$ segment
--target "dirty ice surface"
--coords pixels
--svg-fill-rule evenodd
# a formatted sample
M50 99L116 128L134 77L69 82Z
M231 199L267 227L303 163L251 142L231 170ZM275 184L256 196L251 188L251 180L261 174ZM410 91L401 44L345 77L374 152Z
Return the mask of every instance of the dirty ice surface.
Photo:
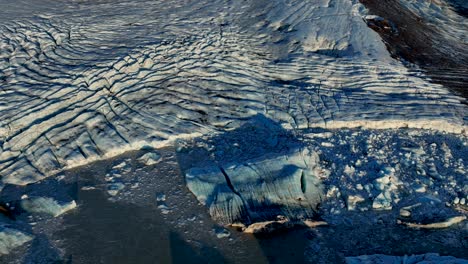
M367 26L368 11L356 0L145 1L100 1L0 0L0 253L7 263L33 263L62 260L84 263L129 261L138 257L144 262L157 258L164 262L184 262L193 256L202 263L206 255L215 261L245 262L249 257L261 262L343 262L347 256L359 261L375 254L405 255L433 253L467 259L468 201L466 99L453 94L443 86L434 83L415 66L391 57L379 35ZM442 24L438 32L451 42L459 42L461 51L466 45L466 19L443 0L431 1L402 1L403 5L433 25ZM277 230L292 229L289 233L271 238L258 238L246 233ZM120 257L107 250L120 248ZM134 243L124 244L137 233ZM277 245L284 245L283 251L276 251Z

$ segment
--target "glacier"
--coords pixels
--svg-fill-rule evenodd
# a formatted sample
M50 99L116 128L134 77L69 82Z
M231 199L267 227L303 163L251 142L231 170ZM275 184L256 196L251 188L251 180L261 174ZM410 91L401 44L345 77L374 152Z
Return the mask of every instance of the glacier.
M0 173L2 183L25 185L64 170L145 146L162 147L181 137L194 136L238 127L244 119L261 113L291 129L318 127L333 129L355 127L386 129L404 127L430 129L455 133L466 133L466 107L462 98L433 83L415 68L411 69L391 58L378 34L369 28L363 19L366 9L357 1L346 0L294 1L248 1L226 4L222 1L198 1L180 5L177 0L163 2L141 1L127 1L116 5L107 1L55 3L49 11L23 12L6 3L0 40L2 51L0 59L1 98L0 143ZM7 19L17 13L17 19Z
M182 234L194 229L212 230L200 236L212 242L210 234L226 249L231 242L241 244L247 240L232 229L254 234L286 229L302 228L316 236L342 231L352 227L359 230L385 224L402 232L418 234L419 230L442 226L441 234L458 239L466 233L468 192L467 163L468 149L466 85L468 75L466 5L461 1L276 0L227 1L223 0L126 0L122 1L102 0L22 0L14 1L0 0L0 207L0 223L9 223L0 233L0 254L6 254L23 244L35 251L37 242L88 210L79 197L99 193L115 206L125 203L152 208ZM400 261L400 257L378 256L347 257L350 263L365 263L368 259ZM451 241L446 245L462 248L464 244ZM306 250L321 252L316 244ZM53 241L54 247L61 248L61 242ZM176 219L179 213L189 220Z

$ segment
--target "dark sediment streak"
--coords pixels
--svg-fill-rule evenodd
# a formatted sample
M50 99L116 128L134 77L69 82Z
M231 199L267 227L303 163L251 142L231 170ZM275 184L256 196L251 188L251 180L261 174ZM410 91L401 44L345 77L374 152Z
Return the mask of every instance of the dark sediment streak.
M394 58L401 58L417 65L427 72L433 82L443 85L455 93L460 95L467 99L468 95L467 85L468 81L468 45L447 40L439 30L438 28L431 25L421 17L415 14L403 6L398 1L384 0L360 0L369 10L371 14L379 16L394 24L399 32L396 33L376 27L370 27L380 34L392 55ZM464 10L459 8L454 10L466 17L466 13L460 12Z

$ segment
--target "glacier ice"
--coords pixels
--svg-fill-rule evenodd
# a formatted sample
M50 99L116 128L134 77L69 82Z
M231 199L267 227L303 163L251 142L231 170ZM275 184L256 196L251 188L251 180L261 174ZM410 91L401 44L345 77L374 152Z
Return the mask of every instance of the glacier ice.
M362 17L367 15L364 7L355 0L281 1L253 1L231 2L205 0L184 4L184 8L179 8L180 0L146 2L144 8L127 1L116 6L110 3L78 2L68 5L57 3L46 11L36 3L30 3L39 11L33 12L7 5L0 31L0 80L2 89L0 111L0 174L2 183L23 185L37 181L63 170L147 146L162 147L179 138L236 128L246 119L261 113L290 129L319 128L423 128L464 134L466 130L466 108L461 98L433 83L418 70L406 68L401 62L392 59L380 37L368 27ZM139 20L141 12L146 13L144 22Z
M389 221L403 220L410 224L438 223L466 213L467 186L466 181L466 100L434 82L421 69L392 57L379 35L368 27L369 20L391 23L383 18L370 15L358 0L273 1L261 0L232 1L216 0L184 1L55 1L53 5L40 6L47 1L24 0L22 8L10 3L2 5L0 19L0 188L33 183L64 170L136 150L152 149L137 158L138 165L152 166L165 161L154 149L175 144L180 165L188 188L220 224L244 223L252 228L279 224L278 216L285 216L285 225L300 223L313 227L315 222L309 220L319 215L332 221L361 211L380 210L372 213L389 215ZM466 50L466 22L442 1L397 1L437 29L456 49L447 48L439 43L432 43L439 51L457 55ZM125 161L118 164L106 175L102 188L117 201L142 185L137 178L131 183L124 179L133 169L133 163ZM57 216L75 207L76 202L62 203L60 199L28 195L20 204L28 212ZM165 196L156 196L156 204L164 216L171 216L178 208L166 205ZM85 186L81 190L101 189L101 185ZM154 192L146 197L154 199Z
M314 218L317 204L322 200L323 190L319 177L319 159L318 154L301 145L300 141L290 132L284 129L277 123L261 115L257 115L239 128L225 133L182 143L186 147L178 153L179 162L185 174L187 186L200 202L208 207L213 218L224 224L240 223L249 224L256 222L275 219L279 214L292 220Z
M69 202L59 202L52 198L48 197L36 197L34 198L28 198L21 201L21 207L28 212L32 213L43 214L47 214L56 217L66 212L75 208L77 203L73 200Z
M146 165L150 166L156 164L160 161L161 157L161 155L155 152L150 152L141 156L138 160Z
M315 163L314 156L306 152L297 153L288 153L275 157L266 156L247 161L242 164L227 164L220 167L198 168L191 169L186 173L187 186L193 192L200 202L208 206L213 217L225 223L258 221L260 219L268 219L281 214L292 218L313 218L316 205L320 202L323 191L319 179L315 176L313 171Z
M24 244L33 239L33 237L22 232L11 228L3 228L3 226L0 230L0 255L2 255L9 254L11 250Z

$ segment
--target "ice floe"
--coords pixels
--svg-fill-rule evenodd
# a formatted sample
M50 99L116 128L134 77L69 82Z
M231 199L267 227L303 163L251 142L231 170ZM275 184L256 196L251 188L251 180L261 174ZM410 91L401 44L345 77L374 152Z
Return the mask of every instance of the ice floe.
M36 198L28 198L21 201L21 207L25 210L30 213L39 214L47 214L56 217L68 211L73 209L77 206L75 201L65 202L58 202L52 198L46 197L38 197Z
M4 255L9 253L14 249L32 240L33 236L28 235L20 231L10 228L5 228L1 227L0 230L0 255Z
M155 152L150 152L141 156L138 160L146 165L150 166L159 163L161 159L161 155Z

